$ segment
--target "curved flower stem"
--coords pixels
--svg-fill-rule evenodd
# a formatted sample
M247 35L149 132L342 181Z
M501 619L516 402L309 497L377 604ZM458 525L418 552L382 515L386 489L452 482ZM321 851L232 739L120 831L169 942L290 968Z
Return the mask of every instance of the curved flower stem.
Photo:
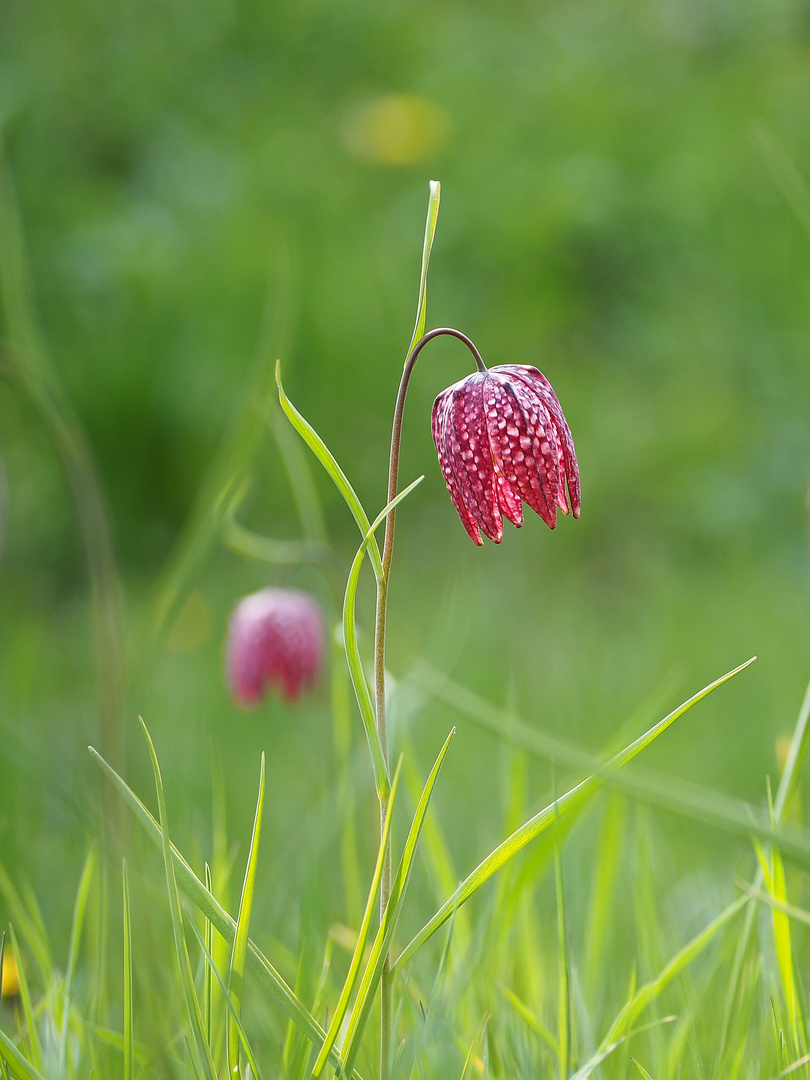
M385 641L388 583L393 552L395 523L395 508L387 515L382 560L382 573L377 582L377 594L375 640L375 687L376 723L386 765L388 761L388 749L385 692ZM475 345L465 334L452 328L440 327L425 333L411 350L404 367L395 407L390 454L387 502L393 502L397 493L401 436L405 402L410 378L421 350L430 340L443 335L457 337L471 350L479 372L487 370ZM392 1008L390 962L386 956L381 981L381 1063L380 1080L388 1080ZM391 885L391 856L389 836L382 872L380 898L381 918L388 903ZM384 830L388 811L388 797L380 800L381 836Z

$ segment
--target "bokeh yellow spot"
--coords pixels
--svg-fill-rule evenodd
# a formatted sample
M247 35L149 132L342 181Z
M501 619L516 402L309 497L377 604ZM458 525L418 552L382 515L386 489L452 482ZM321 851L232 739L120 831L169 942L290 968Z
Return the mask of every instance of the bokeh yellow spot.
M448 117L441 107L429 99L415 95L393 94L374 98L353 108L346 117L342 130L343 140L350 153L368 161L391 166L407 166L428 160L439 150L446 140L449 128Z
M2 998L9 998L15 997L19 993L20 987L19 972L15 961L6 948L3 959L2 976Z
M787 734L783 734L777 737L775 746L776 758L780 776L784 772L792 743L792 737Z
M213 618L210 604L205 595L199 590L193 590L187 598L166 640L166 645L169 650L179 653L191 653L202 647L210 636L213 625Z

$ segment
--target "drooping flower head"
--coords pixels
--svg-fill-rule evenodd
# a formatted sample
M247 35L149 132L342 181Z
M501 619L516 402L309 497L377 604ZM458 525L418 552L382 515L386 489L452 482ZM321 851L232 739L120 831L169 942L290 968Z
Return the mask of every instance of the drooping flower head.
M559 402L547 378L536 368L524 365L502 365L487 369L479 362L479 370L439 394L433 406L432 431L444 479L454 505L471 539L481 546L481 532L496 544L502 541L504 516L519 528L523 522L523 501L536 511L551 529L556 527L556 509L579 518L580 511L579 474L572 437Z
M268 588L243 598L231 616L226 652L226 661L229 684L237 703L245 707L257 706L269 692L278 691L286 702L293 702L317 685L322 669L324 638L324 618L320 607L311 597L299 591Z

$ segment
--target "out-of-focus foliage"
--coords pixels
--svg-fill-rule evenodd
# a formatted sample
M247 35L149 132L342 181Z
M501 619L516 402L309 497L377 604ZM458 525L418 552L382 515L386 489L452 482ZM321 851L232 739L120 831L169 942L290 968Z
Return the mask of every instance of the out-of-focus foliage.
M661 690L666 706L757 651L761 662L673 736L656 762L757 801L810 673L806 503L810 439L810 178L810 14L800 0L587 0L363 3L320 0L81 0L68 4L5 0L0 37L0 125L22 212L41 327L93 446L109 497L133 627L143 622L145 595L175 544L258 355L282 355L288 392L348 472L372 518L383 504L390 414L413 319L428 178L442 180L443 202L431 267L428 325L455 325L473 337L487 362L536 363L554 383L574 433L583 479L583 518L550 534L534 521L500 547L474 551L449 504L429 440L429 409L436 392L469 372L469 358L458 343L438 342L419 360L406 415L401 481L429 477L401 509L392 590L389 662L395 675L424 653L481 693L591 747L602 746ZM95 738L85 575L69 497L47 438L21 394L0 383L0 445L7 488L0 586L0 857L59 847L78 865L96 781L82 747ZM309 761L332 737L318 708L289 715L273 704L262 719L237 717L223 688L221 651L227 614L236 596L271 581L324 589L315 572L271 572L221 551L203 569L150 682L128 701L127 724L143 711L159 744L178 745L194 733L192 752L161 755L190 820L210 796L203 782L212 748L228 782L271 741L267 786L287 809L267 827L288 858L321 823ZM472 729L459 733L437 799L465 866L489 828L462 818L465 791L492 795L492 742ZM253 528L283 540L301 535L277 450L268 436L241 517ZM358 541L340 500L318 476L333 543L348 559ZM436 706L412 722L426 761L434 757L447 724ZM230 783L240 823L252 807ZM277 910L298 897L294 871Z

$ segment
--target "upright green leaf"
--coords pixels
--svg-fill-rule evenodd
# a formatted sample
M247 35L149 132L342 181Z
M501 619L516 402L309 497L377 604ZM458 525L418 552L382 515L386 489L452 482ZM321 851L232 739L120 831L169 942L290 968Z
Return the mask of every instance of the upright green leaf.
M124 859L122 877L123 911L124 980L124 1013L123 1017L124 1051L124 1067L123 1080L133 1080L134 1072L134 1042L133 995L132 938L130 898L127 865Z
M183 921L168 829L164 790L157 755L146 725L141 718L141 724L147 743L151 760L158 800L161 842L175 949L183 993L192 1033L192 1057L196 1068L201 1070L206 1080L216 1080L216 1070L205 1035L203 1020L199 1003L194 986L192 970L183 928Z
M414 329L407 355L409 356L416 344L424 334L426 318L427 286L427 280L430 257L435 233L440 202L441 186L438 181L429 181L429 200L423 247L416 320Z
M97 857L95 846L90 851L85 862L74 906L67 970L65 978L59 1049L59 1069L64 1072L67 1065L67 1045L73 996L74 981L84 919L91 884L96 871Z
M259 792L245 874L232 949L228 983L228 992L233 1009L228 1013L227 1032L227 1053L229 1073L237 1078L239 1073L239 1036L235 1020L241 1017L242 991L248 944L249 926L253 900L265 787L265 756L262 752L260 772Z
M343 630L344 644L351 681L359 707L370 749L378 797L382 803L388 796L390 785L386 761L376 722L376 713L363 667L358 645L355 612L356 595L363 558L373 540L374 532L384 521L391 509L397 506L425 477L419 477L387 504L368 529L354 559L348 577L343 606Z
M360 501L345 474L319 435L291 403L283 388L280 377L280 360L276 365L276 379L281 406L295 429L320 461L345 501L359 527L361 534L365 537L369 532L369 521ZM379 581L382 576L382 567L379 549L373 535L369 542L370 556L375 575Z
M454 727L446 739L427 780L415 814L392 887L390 896L363 975L349 1023L343 1053L343 1068L347 1073L352 1070L369 1015L374 994L379 983L405 896L415 853L425 816L440 768L455 733Z
M376 863L359 932L348 972L341 991L326 1038L313 1067L312 1076L319 1077L339 1033L358 974L368 938L370 925L380 884L393 814L393 810L401 768L401 758L393 778L389 800Z

